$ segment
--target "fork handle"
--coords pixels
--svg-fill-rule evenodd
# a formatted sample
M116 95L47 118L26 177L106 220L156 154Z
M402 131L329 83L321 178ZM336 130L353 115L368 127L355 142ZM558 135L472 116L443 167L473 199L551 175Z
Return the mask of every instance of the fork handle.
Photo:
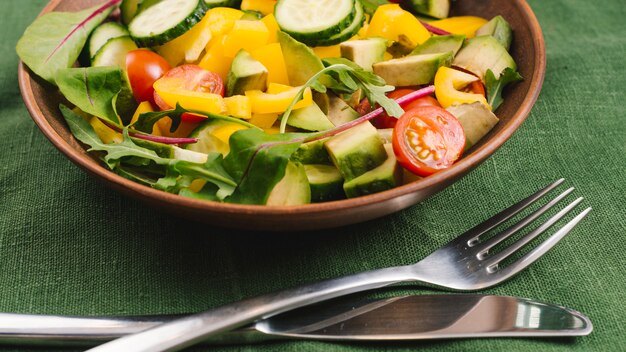
M126 336L94 348L88 351L108 352L128 351L143 352L176 351L197 343L209 336L237 328L262 318L266 318L287 311L326 300L354 293L387 286L406 281L415 281L415 275L408 266L375 270L323 281L257 297L241 301L196 314L184 317L135 334Z

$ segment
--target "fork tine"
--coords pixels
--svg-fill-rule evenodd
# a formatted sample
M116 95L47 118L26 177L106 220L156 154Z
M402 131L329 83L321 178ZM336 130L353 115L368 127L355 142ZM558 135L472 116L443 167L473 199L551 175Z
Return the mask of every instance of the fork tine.
M517 223L491 238L483 242L476 242L476 244L468 244L473 247L485 254L487 251L527 226L550 209L573 191L575 187L572 187L563 192L552 200L531 214L522 219Z
M497 281L502 281L518 273L533 263L553 247L575 227L593 208L589 207L579 214L540 245L528 253L511 264L500 270L495 274L498 275Z
M519 250L531 241L546 231L566 215L584 199L581 197L575 200L544 223L539 226L535 229L524 236L510 246L492 256L486 258L485 261L486 265L491 266L497 264Z
M515 215L529 206L549 192L564 182L564 178L561 178L550 185L506 209L487 220L477 225L463 234L452 242L461 241L465 241L470 242L476 240L478 237L494 228Z

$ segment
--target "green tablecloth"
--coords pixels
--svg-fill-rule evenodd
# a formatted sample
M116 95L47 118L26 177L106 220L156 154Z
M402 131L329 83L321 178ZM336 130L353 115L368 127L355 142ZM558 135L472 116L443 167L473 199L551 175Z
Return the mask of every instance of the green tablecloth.
M555 179L565 177L595 210L575 231L544 258L521 275L487 293L531 297L575 308L591 316L596 329L591 336L570 340L501 339L381 345L287 342L245 347L229 347L222 350L325 350L348 351L372 350L503 351L520 350L563 351L625 351L626 273L623 254L626 249L626 74L626 7L621 0L602 1L570 0L530 1L543 27L547 43L548 67L544 89L528 121L500 151L468 176L431 199L398 214L364 224L317 233L281 235L236 233L168 216L119 195L86 175L57 151L38 130L23 105L17 83L15 41L48 0L2 1L0 84L0 311L86 315L183 313L195 311L314 280L381 267L415 262L465 229ZM383 291L388 294L424 292L414 287ZM27 351L27 348L0 347L0 351Z

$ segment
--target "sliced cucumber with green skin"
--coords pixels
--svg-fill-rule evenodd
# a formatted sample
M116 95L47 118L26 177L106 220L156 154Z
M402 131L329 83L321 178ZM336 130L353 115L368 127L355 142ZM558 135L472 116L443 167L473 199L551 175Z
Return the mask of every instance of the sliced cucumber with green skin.
M355 0L279 0L276 5L274 13L278 24L281 29L296 39L305 43L311 44L320 38L328 38L342 32L345 29L352 24L356 14L355 10ZM361 5L357 0L356 4Z
M330 165L303 165L311 188L311 202L320 202L336 200L345 198L345 194L343 190L343 178L337 167Z
M103 66L117 66L125 70L126 66L126 55L131 51L139 49L136 44L130 36L124 36L126 37L121 37L109 39L97 52L92 59L92 66L98 67Z
M137 13L138 14L142 12L152 6L164 0L142 0L139 4L138 8Z
M89 40L89 54L91 58L94 58L96 54L110 39L122 37L128 37L129 33L127 29L119 23L113 22L107 22L97 27L92 33Z
M202 19L207 10L207 6L204 0L163 0L138 14L131 22L128 27L130 34L139 45L145 47L149 47L161 45L178 37L185 33Z
M365 15L363 7L360 1L356 1L355 8L355 15L352 21L349 26L342 31L334 35L327 38L319 38L311 45L316 46L328 46L335 45L350 39L357 34L362 27L365 20Z
M323 164L332 165L332 162L328 153L324 145L327 139L323 139L321 140L315 141L302 144L295 153L291 156L290 160L295 162L299 162L303 164Z
M227 7L239 9L241 5L241 0L204 0L207 5L209 8L220 7Z

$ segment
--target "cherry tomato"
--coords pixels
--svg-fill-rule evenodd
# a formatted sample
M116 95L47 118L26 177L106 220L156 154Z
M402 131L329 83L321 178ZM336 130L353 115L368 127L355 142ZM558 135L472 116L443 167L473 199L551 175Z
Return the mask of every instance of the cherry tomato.
M224 96L225 90L223 81L218 74L204 69L197 65L188 64L176 67L167 72L163 77L163 79L169 79L177 81L182 92L183 90L199 92L217 94Z
M371 121L374 126L380 129L393 128L396 124L398 119L387 114L386 112ZM427 97L420 98L409 103L403 104L400 106L406 111L418 106L441 106L435 98L431 96L425 96ZM388 97L392 99L397 99L408 94L416 91L415 89L401 88L387 94ZM361 115L365 114L371 110L371 107L368 100L365 98L357 108L357 110Z
M485 87L482 82L480 80L472 82L469 86L468 84L467 90L472 93L481 95L486 96L486 92Z
M196 65L182 65L172 69L165 74L161 79L171 79L175 84L180 86L180 91L190 91L217 94L224 96L225 90L223 81L219 75L210 71L204 69ZM154 102L161 110L168 110L172 109L155 91L153 94ZM189 122L199 122L205 120L206 117L186 113L181 116L182 121Z
M135 98L138 102L149 101L153 103L153 86L154 82L160 78L171 69L167 61L159 55L149 50L140 49L129 52L126 58L126 65L129 81Z
M420 176L427 176L451 166L462 154L465 144L465 136L462 126L455 117L443 108L435 106L418 106L405 112L396 125L393 134L393 148L399 163L410 172Z

